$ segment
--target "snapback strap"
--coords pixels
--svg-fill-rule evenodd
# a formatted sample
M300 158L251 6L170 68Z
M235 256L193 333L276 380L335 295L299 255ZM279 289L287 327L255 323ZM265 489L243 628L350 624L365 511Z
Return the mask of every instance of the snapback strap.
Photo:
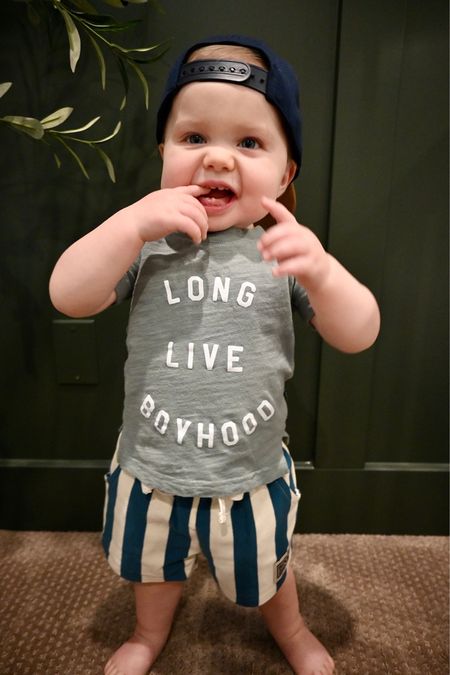
M177 83L177 87L196 81L215 81L213 80L225 81L246 86L264 94L266 93L267 78L268 74L265 70L254 65L243 62L223 60L199 60L183 64Z

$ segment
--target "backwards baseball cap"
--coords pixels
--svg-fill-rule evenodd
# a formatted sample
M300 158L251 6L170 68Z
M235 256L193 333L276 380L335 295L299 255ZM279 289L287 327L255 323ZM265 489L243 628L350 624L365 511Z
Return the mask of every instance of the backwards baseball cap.
M180 89L188 83L198 81L224 81L248 87L260 92L278 110L287 136L292 157L297 166L294 178L298 175L302 159L302 124L299 103L299 93L296 75L290 64L276 54L263 42L255 38L236 35L219 35L197 42L186 50L177 60L170 71L157 116L156 134L158 143L163 141L165 128L174 98ZM255 50L261 54L267 65L267 71L257 66L243 61L219 60L197 60L187 63L188 56L197 49L214 44L235 45Z

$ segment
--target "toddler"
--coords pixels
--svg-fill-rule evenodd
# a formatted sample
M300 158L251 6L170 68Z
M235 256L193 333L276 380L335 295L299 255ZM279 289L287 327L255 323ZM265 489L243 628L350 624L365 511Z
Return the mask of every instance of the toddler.
M93 315L131 295L125 374L125 398L122 429L107 481L103 544L108 561L117 574L134 583L137 621L134 635L112 655L105 667L105 675L146 675L167 640L184 584L202 551L221 591L236 604L259 608L267 626L295 673L305 675L333 673L335 664L325 648L309 631L300 614L295 579L288 559L299 498L293 463L286 446L284 388L294 369L293 309L331 345L344 352L358 352L371 346L379 331L379 314L375 297L326 251L312 231L300 224L282 202L292 202L292 182L300 170L302 151L297 82L291 67L260 40L231 35L207 39L190 47L172 67L157 118L157 138L162 159L161 188L123 209L71 246L59 259L49 285L54 306L72 318ZM258 223L269 216L274 224L265 231Z

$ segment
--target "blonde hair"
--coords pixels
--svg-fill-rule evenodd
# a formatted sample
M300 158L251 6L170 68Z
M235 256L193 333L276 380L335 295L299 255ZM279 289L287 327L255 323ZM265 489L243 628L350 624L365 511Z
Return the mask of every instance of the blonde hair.
M242 60L267 70L268 66L261 54L255 50L243 46L219 44L217 45L208 45L195 50L189 55L187 62L206 59Z

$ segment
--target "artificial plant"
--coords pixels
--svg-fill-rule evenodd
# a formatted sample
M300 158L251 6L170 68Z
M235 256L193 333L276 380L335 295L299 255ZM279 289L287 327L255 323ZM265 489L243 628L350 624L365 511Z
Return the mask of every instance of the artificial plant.
M109 52L113 57L123 82L124 94L119 110L123 110L126 105L129 88L129 79L128 75L130 71L137 76L143 91L145 106L149 105L149 89L147 80L140 65L156 61L164 52L164 45L158 44L139 47L124 47L111 38L111 35L127 31L139 24L141 20L119 21L108 15L100 14L97 9L90 0L12 0L26 3L28 17L34 27L39 28L49 13L57 13L66 30L69 48L68 54L71 71L75 73L82 49L86 42L92 46L98 62L101 88L106 90L106 63L103 51ZM62 147L77 164L85 177L90 178L86 167L75 149L77 144L82 144L96 151L104 162L111 180L115 183L115 171L112 161L100 145L112 139L119 133L122 122L118 121L113 131L104 138L96 139L85 139L82 133L94 125L102 118L99 114L82 126L74 129L59 129L72 113L74 108L66 106L55 111L41 119L20 115L6 115L0 118L0 122L17 131L50 146L59 169L62 162L56 148ZM102 0L103 3L118 8L123 8L130 4L147 4L147 0ZM4 81L0 86L0 98L6 94L14 83ZM150 0L155 5L157 0Z

